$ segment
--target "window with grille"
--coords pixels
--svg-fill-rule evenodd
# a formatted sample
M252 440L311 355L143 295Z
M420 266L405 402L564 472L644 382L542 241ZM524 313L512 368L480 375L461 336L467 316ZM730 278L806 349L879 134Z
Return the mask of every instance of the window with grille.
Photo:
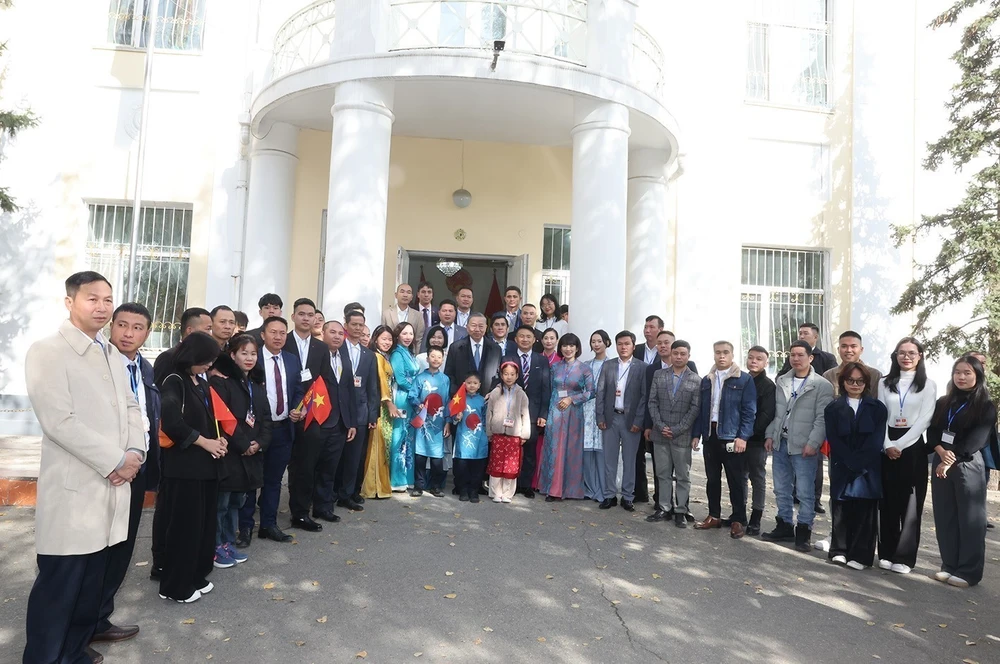
M193 209L182 206L142 206L140 210L141 225L138 239L136 259L137 278L135 300L148 308L153 316L152 330L145 346L153 351L171 347L180 340L179 318L186 307ZM87 253L89 268L104 275L112 284L117 302L122 302L126 292L130 267L129 259L132 228L132 206L125 204L94 203L89 205Z
M173 50L198 51L202 48L207 0L110 0L107 40L111 44L145 49L148 30L148 19L151 3L158 7L154 48Z
M752 17L748 25L748 56L746 90L746 98L752 101L806 107L828 107L830 103L831 68L829 64L830 34L828 0L753 0Z
M545 227L542 262L542 293L552 293L560 304L567 304L569 295L570 253L571 229L564 227Z
M808 322L815 323L820 329L820 347L825 345L827 324L827 253L822 251L786 250L745 247L742 253L741 326L742 358L753 345L761 345L770 351L769 373L776 373L784 363L789 345L797 338L799 325Z

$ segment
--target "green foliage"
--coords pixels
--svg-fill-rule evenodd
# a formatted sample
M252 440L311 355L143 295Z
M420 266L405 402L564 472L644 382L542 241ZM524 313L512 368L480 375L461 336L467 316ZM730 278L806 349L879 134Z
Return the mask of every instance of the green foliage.
M927 340L929 354L955 357L971 350L982 350L991 359L990 386L994 398L1000 396L1000 368L996 356L1000 351L1000 0L958 0L930 24L931 29L966 21L958 49L951 57L960 69L960 79L951 89L951 98L947 103L950 127L942 137L929 145L923 167L934 172L948 161L958 172L967 167L980 169L970 176L963 200L943 213L922 217L918 223L894 228L896 246L912 239L929 236L942 238L939 253L929 264L916 265L917 273L891 312L897 314L916 312L914 334ZM949 306L961 303L973 305L969 320L951 321L935 332L930 320ZM973 10L978 10L978 17L967 18Z
M36 115L29 110L23 111L6 110L0 106L0 147L7 141L14 138L20 131L37 125L38 119ZM0 213L13 213L19 208L6 187L0 186ZM9 0L0 0L0 9L10 8ZM6 49L6 43L0 43L0 58ZM4 70L0 69L0 84L2 84Z

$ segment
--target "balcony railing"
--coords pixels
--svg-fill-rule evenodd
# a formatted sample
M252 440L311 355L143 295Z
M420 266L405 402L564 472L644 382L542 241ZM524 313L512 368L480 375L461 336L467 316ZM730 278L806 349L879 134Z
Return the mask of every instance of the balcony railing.
M291 72L329 59L335 24L335 0L317 0L294 14L279 28L274 41L274 51L270 79L272 80Z
M632 78L636 85L641 89L658 98L661 96L664 83L664 53L658 44L648 32L636 24L633 39L632 66Z
M492 51L495 40L505 40L505 50L560 59L585 65L587 33L587 0L518 0L489 2L476 0L391 0L392 32L389 49L450 48L472 48Z

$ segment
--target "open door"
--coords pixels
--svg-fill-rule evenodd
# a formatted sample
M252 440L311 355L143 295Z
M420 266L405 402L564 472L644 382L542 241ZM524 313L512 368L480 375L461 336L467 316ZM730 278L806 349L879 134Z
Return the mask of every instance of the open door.
M507 280L508 285L517 285L521 290L523 298L527 299L528 275L528 254L522 254L512 260L509 264L509 268Z
M400 245L397 249L397 259L396 274L394 290L401 284L407 282L409 271L409 252ZM416 294L417 285L413 283L414 295Z

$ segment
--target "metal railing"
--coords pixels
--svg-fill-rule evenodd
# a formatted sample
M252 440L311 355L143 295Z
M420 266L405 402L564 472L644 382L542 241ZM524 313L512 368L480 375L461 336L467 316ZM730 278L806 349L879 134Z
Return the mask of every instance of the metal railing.
M270 81L291 72L329 59L335 26L335 0L318 0L292 15L277 31L274 42L274 51L271 66Z
M746 96L749 101L795 106L828 108L831 103L831 74L829 66L830 28L829 22L806 26L794 24L750 22L748 26L748 42Z
M490 2L477 0L391 0L391 50L427 48L465 48L493 50L495 40L505 40L505 50L560 59L580 64L586 63L587 19L587 0L513 0L505 2Z
M158 10L154 48L184 51L201 51L203 41L207 0L159 0L155 3ZM145 49L148 30L148 19L151 0L110 0L107 41L111 44L139 49Z
M640 26L636 24L633 39L632 64L632 77L637 86L656 97L661 97L664 84L664 55L662 49L650 33Z

